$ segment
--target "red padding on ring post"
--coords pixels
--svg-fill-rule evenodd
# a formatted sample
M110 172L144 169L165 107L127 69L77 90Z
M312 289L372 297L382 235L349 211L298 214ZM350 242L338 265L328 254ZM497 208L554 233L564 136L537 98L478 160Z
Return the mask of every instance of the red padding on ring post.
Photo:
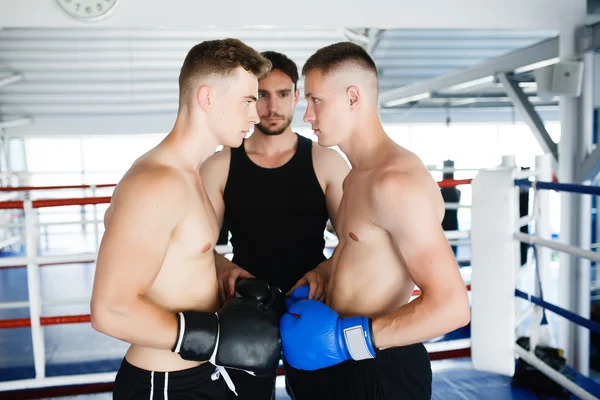
M65 324L78 323L87 323L91 321L90 314L86 315L57 316L53 317L40 317L40 323L42 326L53 325ZM23 318L19 319L0 320L0 329L18 328L27 327L31 327L31 322L29 318Z
M438 184L441 188L455 187L459 185L464 185L471 184L472 180L473 179L463 179L459 180L449 179L444 179L446 180L439 181Z

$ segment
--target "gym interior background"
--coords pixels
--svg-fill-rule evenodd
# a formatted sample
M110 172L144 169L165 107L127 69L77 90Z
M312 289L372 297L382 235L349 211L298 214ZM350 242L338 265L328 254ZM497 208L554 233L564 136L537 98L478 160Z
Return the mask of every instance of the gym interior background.
M498 167L504 155L514 155L516 164L523 169L535 167L535 156L547 153L559 154L559 162L580 163L582 167L554 171L558 179L596 184L600 154L595 149L600 90L600 1L569 0L485 1L470 0L403 2L382 0L360 3L306 1L288 10L273 0L259 6L238 2L239 11L231 15L230 5L181 0L162 2L143 0L118 1L110 15L90 23L61 10L61 0L0 0L0 177L3 186L95 185L116 183L135 158L159 142L172 125L177 109L177 75L187 49L202 40L234 36L259 50L275 50L286 54L300 66L317 48L346 39L363 45L375 60L380 73L381 118L391 138L415 152L430 167L435 178L440 181L445 160L454 161L454 179L472 178L479 169ZM47 224L39 232L40 249L47 255L94 251L95 236L86 221L101 221L106 204L38 209L39 223ZM28 192L29 199L83 197L92 195L91 188ZM558 194L551 193L551 233L557 238L564 229L564 207ZM600 282L593 262L589 282L591 318L600 322ZM457 230L470 230L471 186L462 186ZM600 375L600 339L592 333L589 358L590 376ZM315 139L308 125L301 121L306 105L302 95L292 125L299 134ZM0 253L6 257L24 252L23 242L1 248ZM596 236L596 201L589 210L594 244ZM0 224L5 225L15 220L15 213L2 210ZM95 196L110 195L112 188L93 188ZM2 200L20 199L21 193L2 193ZM571 73L571 79L561 79L558 72L561 67ZM13 310L1 313L4 319L22 315ZM570 145L561 145L563 133L567 131ZM468 259L468 245L458 250ZM4 227L3 240L12 234ZM93 225L102 235L102 223ZM558 269L558 255L552 268Z

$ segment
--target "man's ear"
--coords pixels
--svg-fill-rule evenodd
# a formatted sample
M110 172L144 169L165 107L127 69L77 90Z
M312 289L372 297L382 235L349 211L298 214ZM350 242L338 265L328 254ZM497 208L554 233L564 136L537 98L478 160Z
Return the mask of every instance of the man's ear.
M197 101L200 107L206 110L208 110L210 107L212 103L213 97L213 91L211 87L207 85L203 85L198 88L197 93Z
M358 105L360 101L360 93L361 95L359 88L355 86L351 86L347 88L346 93L348 104L351 108L352 109L356 108Z

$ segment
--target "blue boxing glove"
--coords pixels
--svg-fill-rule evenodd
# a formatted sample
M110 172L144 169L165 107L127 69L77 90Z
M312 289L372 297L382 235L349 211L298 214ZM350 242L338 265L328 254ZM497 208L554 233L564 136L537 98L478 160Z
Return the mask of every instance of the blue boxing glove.
M356 317L340 318L338 314L325 304L315 300L301 300L291 306L281 319L280 326L284 359L293 367L302 370L315 370L332 366L348 360L358 360L374 358L377 350L374 342L370 319L366 317Z
M291 292L289 296L285 299L286 306L288 309L294 304L299 301L303 299L307 299L309 295L310 289L309 285L305 285L298 287Z

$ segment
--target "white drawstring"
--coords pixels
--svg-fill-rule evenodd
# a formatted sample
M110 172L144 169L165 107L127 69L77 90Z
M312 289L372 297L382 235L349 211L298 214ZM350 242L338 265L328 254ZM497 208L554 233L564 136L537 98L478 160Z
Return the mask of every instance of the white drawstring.
M222 375L229 389L237 396L238 395L235 389L235 386L233 382L225 368L216 364L216 355L219 344L220 334L220 325L217 323L218 327L216 344L213 351L213 352L209 361L212 364L216 367L215 371L212 373L211 378L214 381L219 379L220 375ZM251 375L256 376L253 372L245 370L241 370ZM217 320L219 317L217 313Z

